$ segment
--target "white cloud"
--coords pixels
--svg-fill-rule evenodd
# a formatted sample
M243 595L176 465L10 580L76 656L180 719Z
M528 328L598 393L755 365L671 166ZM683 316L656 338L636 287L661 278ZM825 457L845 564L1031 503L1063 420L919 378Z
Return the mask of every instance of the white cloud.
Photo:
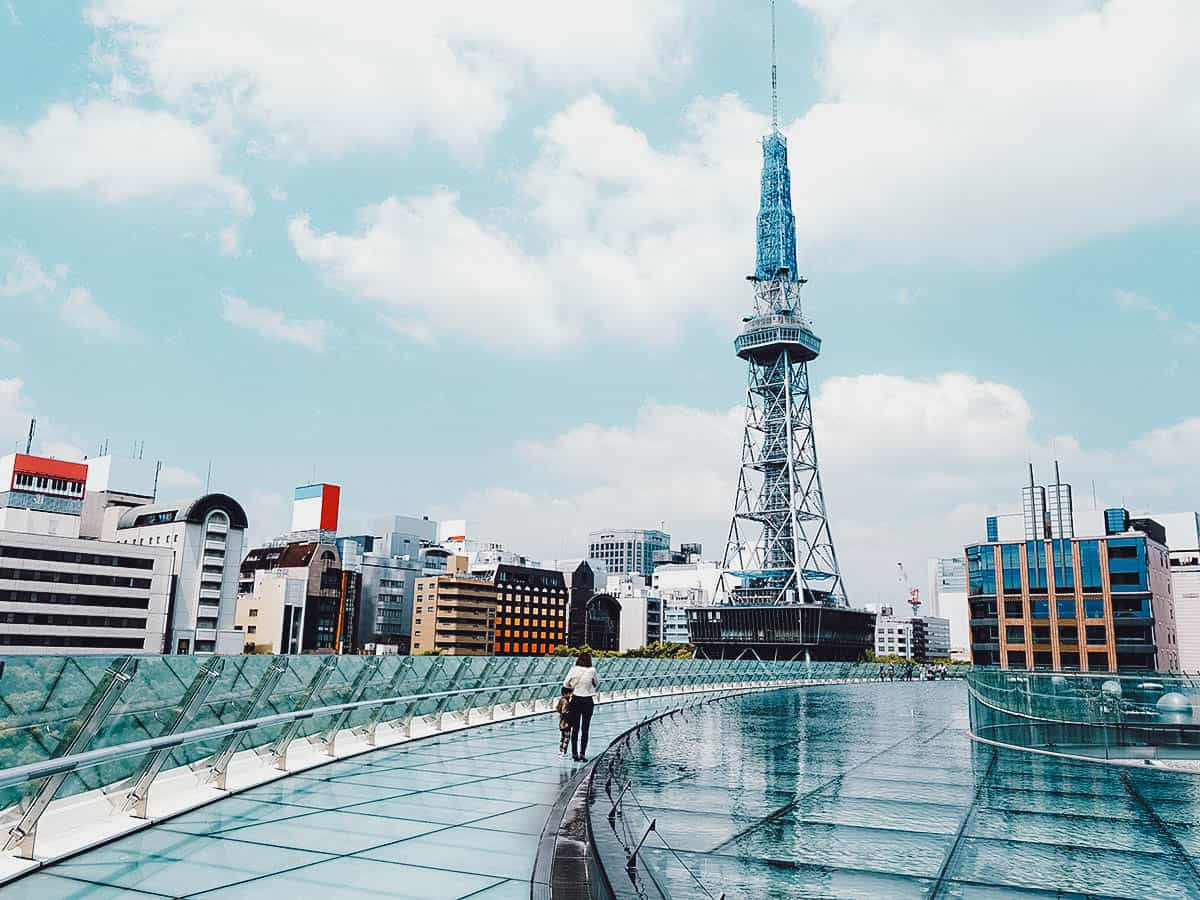
M17 352L20 348L19 344L15 341L6 337L0 337L0 350L7 352Z
M278 202L285 202L288 198L288 192L280 188L274 186L268 189L268 194L270 198Z
M240 243L240 233L237 224L232 224L223 228L219 232L218 237L220 254L223 256L236 258L241 256Z
M667 154L656 151L641 132L618 123L611 107L593 95L575 103L540 130L541 154L519 181L530 239L466 215L454 194L443 190L415 198L392 198L359 211L360 228L354 233L321 232L306 215L293 218L288 231L298 256L316 267L330 286L383 305L388 314L407 327L435 334L463 337L512 350L545 353L587 338L617 337L652 344L669 342L693 315L725 322L734 314L729 292L752 261L756 166L754 145L743 137L758 132L757 120L735 100L697 101L688 113L693 137ZM733 119L743 120L742 138L713 125Z
M210 134L192 122L166 111L145 109L106 101L92 101L78 109L62 103L51 105L42 118L25 128L0 127L0 183L33 192L56 191L88 192L111 203L165 196L216 198L243 216L254 210L248 190L235 178L221 172L221 149Z
M69 292L61 310L61 320L71 327L105 338L115 338L121 334L122 329L119 323L95 301L90 291L82 287L75 287Z
M831 525L853 603L896 600L895 562L903 560L919 584L927 557L958 553L966 543L982 538L987 514L1018 511L1027 462L1034 460L1044 478L1054 457L1062 460L1064 476L1076 479L1082 509L1083 485L1095 479L1101 497L1169 511L1200 508L1200 476L1193 463L1200 450L1200 419L1188 420L1117 449L1084 449L1072 436L1036 437L1034 411L1017 388L950 372L929 380L880 375L833 378L824 383L814 400L818 446ZM608 527L657 527L662 520L676 540L702 540L708 557L721 558L727 533L740 454L742 410L718 411L648 404L628 426L579 425L550 440L519 445L515 453L528 463L534 490L519 484L497 485L472 492L443 514L467 515L481 535L505 541L511 548L545 558L579 556L589 530Z
M6 265L6 270L0 283L0 297L28 297L41 298L54 291L59 281L68 274L67 267L60 264L47 272L38 259L19 247L0 248L0 261Z
M322 320L299 320L289 319L282 310L258 307L237 296L225 294L222 318L229 323L252 331L266 338L292 344L316 351L323 351L330 329L329 324Z
M811 4L824 28L819 102L784 127L789 136L801 261L834 268L895 261L949 260L987 266L1015 264L1196 209L1200 202L1200 100L1190 86L1199 80L1200 5L1110 0L1101 6L1084 2L946 5L931 2L897 5L874 0L826 0ZM295 249L335 287L381 304L408 327L456 335L506 347L546 348L590 337L669 341L682 323L694 318L728 323L741 307L730 292L752 264L759 152L754 142L768 124L737 97L699 98L686 110L687 136L674 145L657 146L596 95L573 102L538 130L539 154L517 178L518 205L473 217L452 193L393 198L361 210L358 230L322 231L305 216L292 220ZM529 342L493 326L508 314L532 330Z
M335 155L354 149L402 147L418 135L428 136L462 158L478 159L481 147L507 118L511 102L533 85L557 85L572 91L597 86L638 94L686 66L684 0L611 0L603 5L568 4L547 0L497 3L492 0L461 0L456 4L391 3L380 0L351 0L338 4L299 0L281 6L272 0L213 0L202 5L121 0L94 0L87 15L106 43L123 57L126 77L148 86L171 106L207 116L215 112L266 131L276 153Z

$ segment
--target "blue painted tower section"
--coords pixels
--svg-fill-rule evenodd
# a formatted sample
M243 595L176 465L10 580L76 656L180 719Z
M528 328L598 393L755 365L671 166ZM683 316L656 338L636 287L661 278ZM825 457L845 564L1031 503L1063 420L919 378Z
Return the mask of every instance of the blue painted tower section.
M760 207L757 222L757 246L755 278L762 281L773 280L781 269L787 268L786 280L793 281L798 279L796 256L795 217L792 210L790 172L788 164L786 139L776 130L763 140L763 163L761 181Z

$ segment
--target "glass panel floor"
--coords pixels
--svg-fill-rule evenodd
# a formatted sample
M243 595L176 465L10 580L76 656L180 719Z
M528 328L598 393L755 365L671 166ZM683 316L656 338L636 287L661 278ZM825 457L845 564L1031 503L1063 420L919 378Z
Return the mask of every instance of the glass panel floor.
M555 799L581 766L558 756L558 717L552 714L469 729L365 754L262 785L75 856L0 888L4 900L79 898L195 897L362 898L472 898L476 900L528 900L538 838ZM599 705L592 722L589 757L601 752L617 735L648 716L687 701L679 696Z
M966 687L954 681L906 684L834 686L754 695L707 706L657 723L634 743L623 770L634 781L619 826L637 842L650 819L658 820L639 857L673 897L781 898L804 897L935 897L958 898L1049 897L1200 898L1200 777L1186 773L1065 761L973 744L967 736ZM595 828L604 828L605 807L591 817Z

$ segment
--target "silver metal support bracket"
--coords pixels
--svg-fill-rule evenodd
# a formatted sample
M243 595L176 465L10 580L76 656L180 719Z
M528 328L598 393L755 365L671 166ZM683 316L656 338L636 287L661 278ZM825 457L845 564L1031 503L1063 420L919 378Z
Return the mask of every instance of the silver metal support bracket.
M67 730L51 758L67 756L85 750L101 728L105 720L136 673L138 664L135 656L120 657L108 668ZM33 859L37 825L39 820L70 773L68 771L46 777L33 795L22 804L22 814L17 824L10 829L3 849L26 859Z

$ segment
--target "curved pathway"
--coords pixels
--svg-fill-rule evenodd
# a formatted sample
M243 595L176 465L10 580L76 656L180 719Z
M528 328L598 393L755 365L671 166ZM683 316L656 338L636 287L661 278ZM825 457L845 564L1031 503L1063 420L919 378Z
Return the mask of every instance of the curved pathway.
M159 897L268 897L373 898L477 898L481 900L527 900L538 841L552 804L582 766L558 757L558 716L544 715L432 737L343 760L256 787L52 865L0 889L4 900L39 900ZM590 754L600 753L614 737L653 713L691 702L694 697L670 696L600 705L592 722Z

